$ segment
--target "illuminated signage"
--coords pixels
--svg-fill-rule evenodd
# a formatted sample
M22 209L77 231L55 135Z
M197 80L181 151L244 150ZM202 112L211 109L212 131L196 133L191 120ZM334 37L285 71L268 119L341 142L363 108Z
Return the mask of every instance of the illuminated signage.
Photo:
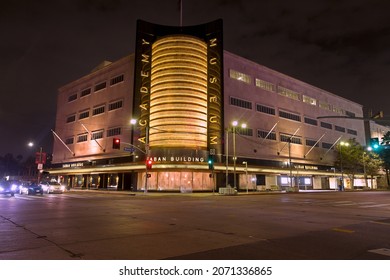
M202 25L182 27L163 26L139 20L137 24L137 38L136 42L133 118L138 119L138 127L139 133L135 133L131 143L141 142L149 145L149 156L159 158L174 159L179 162L187 162L189 158L206 158L210 150L214 151L217 162L223 153L222 137L223 133L223 56L222 33L222 19ZM181 152L183 156L175 156Z
M201 157L182 156L176 156L166 157L164 156L160 157L154 156L156 157L148 157L154 161L152 162L163 163L170 163L174 162L189 163L201 163L205 162L205 158Z
M84 165L84 164L83 162L80 162L76 163L71 163L63 164L62 167L65 168L81 167L85 166Z

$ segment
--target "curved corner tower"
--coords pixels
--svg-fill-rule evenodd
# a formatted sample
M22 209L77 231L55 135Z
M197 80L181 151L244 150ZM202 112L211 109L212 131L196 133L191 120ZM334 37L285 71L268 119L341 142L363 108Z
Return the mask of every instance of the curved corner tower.
M151 149L156 148L170 148L207 149L207 47L206 43L199 39L191 36L179 35L165 36L152 44L151 73L150 108L149 125L150 123L149 135L149 145Z
M136 45L133 117L138 119L139 133L134 133L133 144L143 143L147 152L146 157L151 157L156 161L167 163L188 162L197 163L206 162L209 155L215 155L217 160L222 153L223 121L223 55L222 32L222 20L218 20L205 24L195 26L177 27L158 25L139 20L137 24L137 41Z

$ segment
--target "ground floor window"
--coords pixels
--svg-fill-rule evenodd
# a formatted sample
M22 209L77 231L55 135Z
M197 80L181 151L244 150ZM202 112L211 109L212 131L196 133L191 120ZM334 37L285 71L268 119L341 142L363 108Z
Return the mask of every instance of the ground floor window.
M173 172L169 171L165 172L161 172L147 172L150 176L147 180L147 190L164 191L179 191L183 192L202 191L212 191L214 187L214 179L209 177L209 173L199 172L186 171L182 172ZM137 185L138 190L145 190L145 172L139 172L138 175Z

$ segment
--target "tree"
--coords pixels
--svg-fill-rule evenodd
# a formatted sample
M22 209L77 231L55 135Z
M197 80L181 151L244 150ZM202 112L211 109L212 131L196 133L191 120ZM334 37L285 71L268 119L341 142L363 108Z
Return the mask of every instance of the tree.
M353 138L345 142L341 142L337 145L336 149L338 153L338 157L335 165L344 173L349 177L352 182L354 182L355 175L361 170L362 146Z
M365 175L369 175L371 180L371 187L373 187L373 177L378 174L384 163L380 156L374 152L370 152L368 153L364 153L363 160L363 162L365 170ZM366 187L368 186L367 181L367 177L365 178L366 182Z
M336 149L338 153L338 157L335 165L347 175L354 183L355 175L363 172L367 175L371 175L371 180L373 180L373 176L378 174L383 164L383 162L378 155L374 152L367 152L364 147L357 142L355 138L347 140L346 145L339 144ZM368 186L366 178L365 177L366 186Z
M388 131L382 138L380 143L381 145L380 152L379 150L379 155L383 162L383 167L386 173L387 185L388 186L390 186L389 172L390 168L390 131Z
M20 167L20 162L22 158L18 156L16 159L15 159L13 155L9 153L8 153L1 157L0 158L0 173L1 177L7 176L18 175L19 175Z

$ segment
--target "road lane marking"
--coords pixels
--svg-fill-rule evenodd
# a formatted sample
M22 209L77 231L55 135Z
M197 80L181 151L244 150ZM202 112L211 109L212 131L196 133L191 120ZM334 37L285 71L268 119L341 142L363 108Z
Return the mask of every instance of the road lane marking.
M383 225L389 225L390 227L390 223L386 222L374 221L370 221L370 223L378 224Z
M358 207L361 208L366 208L381 207L390 206L390 204L376 204L372 205L365 205Z
M350 234L355 232L356 231L346 229L338 228L334 228L331 230L338 232L346 233L350 233Z
M380 248L378 249L368 250L368 252L374 253L387 256L390 256L390 249L386 248Z

